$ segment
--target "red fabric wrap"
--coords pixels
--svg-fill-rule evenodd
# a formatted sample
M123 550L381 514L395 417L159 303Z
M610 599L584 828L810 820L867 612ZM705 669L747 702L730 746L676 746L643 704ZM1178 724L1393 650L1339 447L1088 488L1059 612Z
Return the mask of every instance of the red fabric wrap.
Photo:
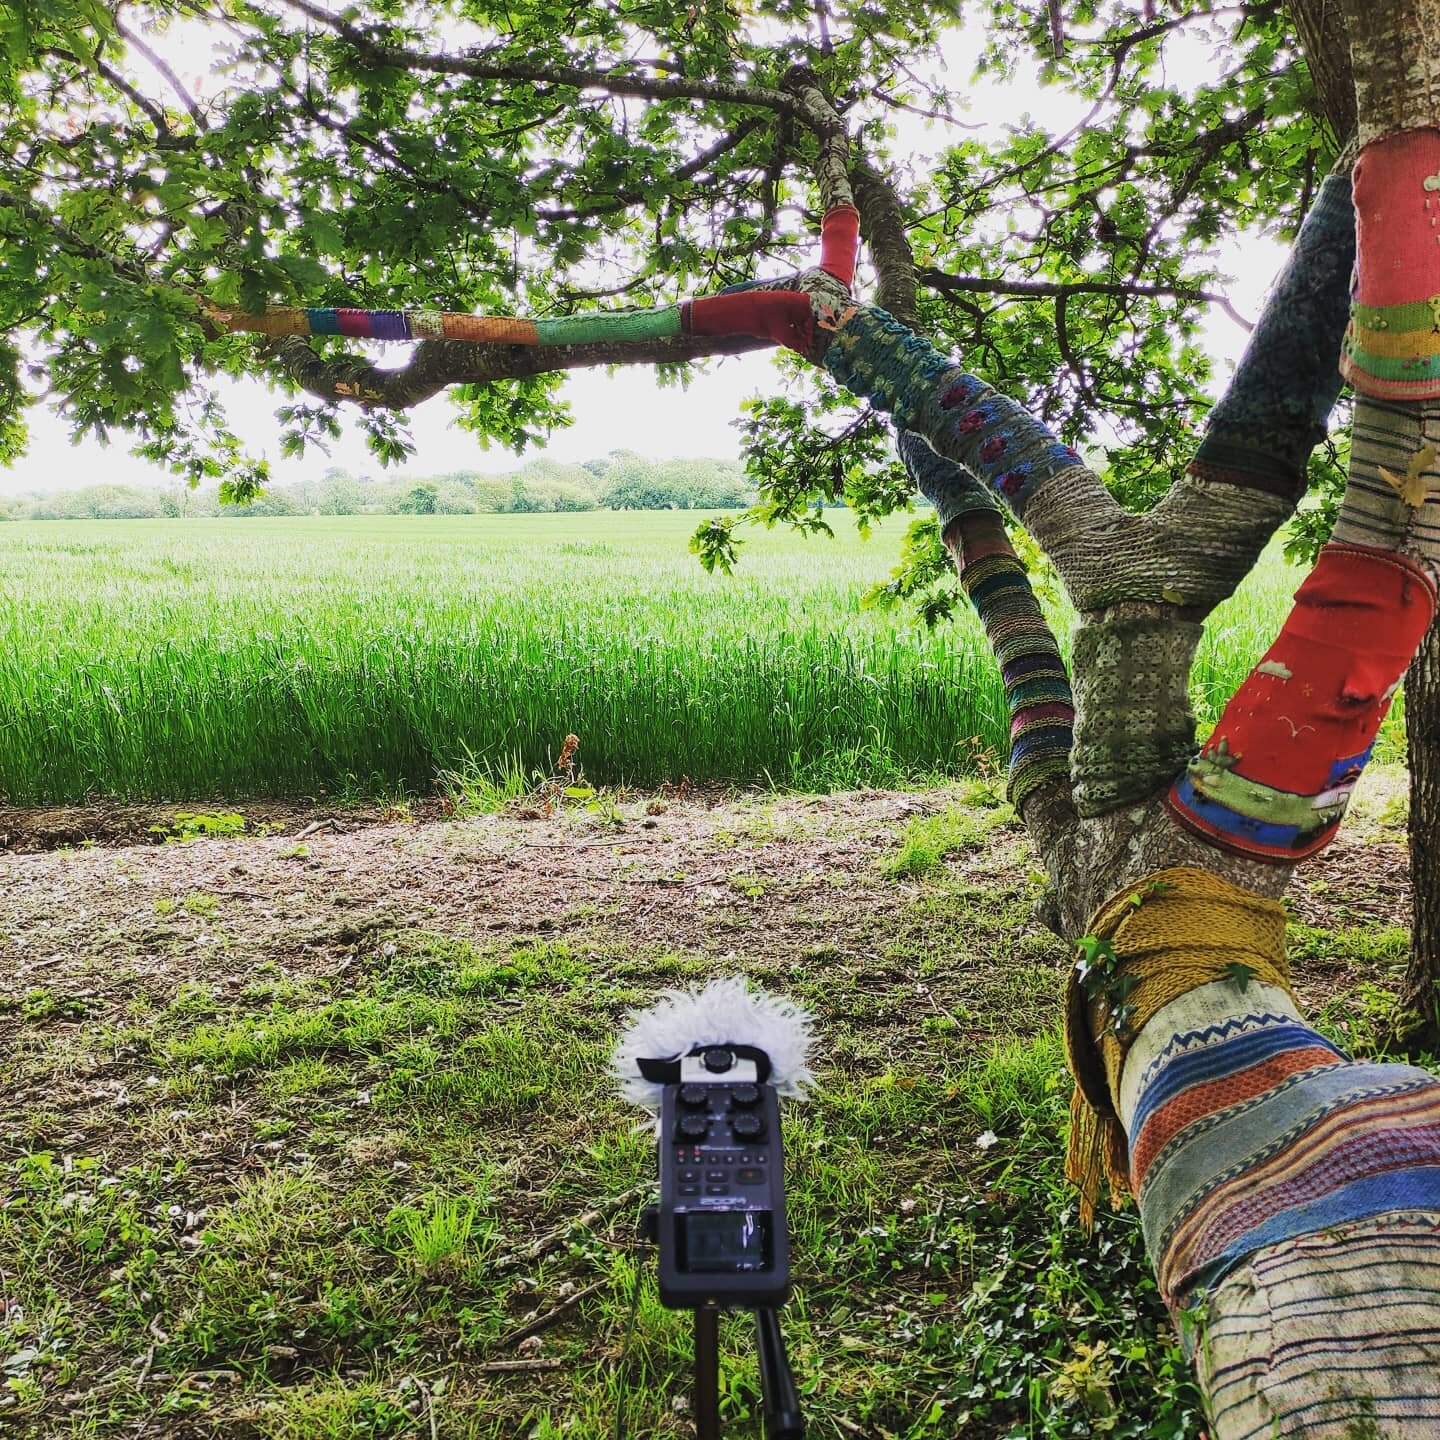
M1365 146L1352 172L1357 223L1358 271L1355 300L1363 306L1381 307L1426 301L1440 289L1440 145L1440 129L1403 131Z
M855 206L839 205L827 210L822 221L819 268L835 278L848 288L852 285L857 262L860 216Z
M690 302L684 313L685 328L694 335L724 336L742 334L760 337L801 352L808 352L813 346L814 320L811 302L806 295L792 291L751 290L702 298Z
M1294 796L1311 797L1346 794L1363 767L1396 688L1436 613L1436 588L1425 573L1393 552L1332 543L1324 548L1314 569L1295 595L1294 606L1277 639L1228 704L1201 756L1222 761L1234 776ZM1325 836L1296 850L1293 859L1320 847L1338 822L1338 815ZM1194 829L1194 815L1179 816Z

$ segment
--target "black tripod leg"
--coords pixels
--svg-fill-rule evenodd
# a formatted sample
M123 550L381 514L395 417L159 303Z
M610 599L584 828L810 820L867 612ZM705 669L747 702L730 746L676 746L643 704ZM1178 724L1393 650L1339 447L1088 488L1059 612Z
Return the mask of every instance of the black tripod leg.
M694 1386L693 1403L697 1440L720 1440L719 1415L719 1369L718 1312L712 1309L695 1309L694 1314Z
M788 1361L777 1315L774 1310L762 1309L755 1312L758 1349L766 1424L767 1440L802 1440L804 1429L798 1395Z

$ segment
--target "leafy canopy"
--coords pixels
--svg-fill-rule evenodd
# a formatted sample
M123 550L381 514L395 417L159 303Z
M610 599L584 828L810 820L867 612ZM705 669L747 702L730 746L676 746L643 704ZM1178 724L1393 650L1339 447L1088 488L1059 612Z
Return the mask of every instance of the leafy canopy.
M30 396L42 389L79 433L120 433L194 483L218 475L241 497L266 478L225 421L222 377L262 371L288 394L282 412L292 453L337 434L336 401L305 394L274 343L208 332L194 297L248 310L270 304L435 308L543 315L658 303L810 264L817 225L814 133L785 95L792 66L810 66L877 183L859 192L869 234L886 206L914 254L913 320L997 385L1026 400L1071 442L1105 449L1114 483L1135 504L1152 502L1183 464L1203 415L1207 362L1195 343L1199 316L1220 283L1207 256L1237 228L1292 229L1333 152L1279 3L1157 8L1150 0L1066 4L1060 55L1044 8L994 0L964 7L916 0L380 0L330 8L313 0L134 0L9 0L0 26L0 459L22 451ZM845 498L863 521L908 503L882 427L822 377L782 359L774 394L751 405L743 430L762 499L751 518L825 528L822 502ZM556 373L453 386L462 421L482 440L521 449L566 420ZM1079 104L1082 119L1057 139L1035 120L997 130L965 107L976 84L1033 89L1036 83ZM357 418L382 461L411 453L403 412L360 407ZM888 594L920 594L941 571L922 532ZM721 522L698 547L713 565L733 556L733 526ZM912 161L919 117L933 117L934 165ZM311 348L332 360L346 342L319 340Z

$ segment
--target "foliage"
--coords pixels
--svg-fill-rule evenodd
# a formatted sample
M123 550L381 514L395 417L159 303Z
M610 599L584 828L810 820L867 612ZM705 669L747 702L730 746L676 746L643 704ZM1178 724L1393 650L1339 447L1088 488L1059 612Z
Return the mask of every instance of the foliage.
M91 486L0 502L0 519L66 519L249 518L303 515L528 513L583 512L599 509L708 509L746 503L753 491L734 462L708 459L651 460L629 451L618 451L605 459L578 466L537 458L514 472L492 476L466 470L427 477L401 476L392 480L329 466L319 478L268 487L263 494L242 506L222 505L219 488L178 486L159 491L114 485Z
M219 378L260 369L284 391L291 454L335 433L334 401L298 400L292 350L208 331L194 303L401 306L555 315L611 304L646 305L796 268L813 258L815 138L782 90L793 65L807 65L894 200L918 265L917 323L1047 418L1067 441L1099 447L1115 487L1139 505L1152 502L1183 464L1207 403L1197 321L1216 286L1215 243L1242 230L1289 231L1305 208L1334 146L1312 115L1314 95L1279 6L1258 1L1175 12L1110 0L1066 12L1067 43L1057 52L1043 9L994 0L965 13L921 0L578 7L547 1L352 5L341 21L301 0L273 7L241 0L210 21L177 0L144 0L118 17L86 0L10 7L0 38L0 326L0 452L23 446L25 395L40 382L81 432L123 431L187 481L221 480L232 497L252 496L267 479L225 424ZM784 391L754 403L744 420L757 521L826 529L819 505L844 500L865 523L907 501L878 425L821 379L788 364ZM566 419L552 374L457 386L451 397L475 435L520 449ZM1042 93L1075 118L1058 138L1038 119L965 129L966 104L1022 88ZM366 408L357 420L383 463L409 454L403 416ZM915 113L940 120L934 163L910 163ZM914 578L897 582L936 617L954 604ZM610 480L615 503L631 504L644 485L622 475ZM201 86L189 77L213 44L219 59ZM477 73L461 74L448 50L457 35ZM342 354L338 340L312 345L320 361Z

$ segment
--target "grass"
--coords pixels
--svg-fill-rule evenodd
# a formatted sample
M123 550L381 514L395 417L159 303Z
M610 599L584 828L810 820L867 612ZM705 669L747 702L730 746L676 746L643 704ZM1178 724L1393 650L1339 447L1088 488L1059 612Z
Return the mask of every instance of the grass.
M456 1440L606 1436L622 1404L627 1436L684 1437L691 1360L689 1318L657 1305L652 1259L633 1229L653 1164L649 1139L608 1091L605 1058L625 1009L650 999L651 973L694 974L704 957L554 942L494 946L412 930L378 942L346 975L269 983L269 1002L218 1000L197 988L124 1025L55 1030L45 1009L26 1018L31 1034L69 1048L67 1066L126 1071L133 1102L63 1148L10 1133L0 1154L0 1261L11 1307L0 1331L0 1355L12 1357L0 1410L8 1434L105 1440L142 1429L241 1440L426 1434L431 1406L441 1433ZM797 1291L784 1320L792 1359L816 1435L1031 1437L1084 1435L1103 1405L1120 1413L1114 1436L1197 1437L1202 1423L1184 1363L1162 1317L1133 1214L1111 1220L1097 1245L1082 1239L1058 1170L1067 1099L1057 1037L1046 1028L977 1049L911 1029L909 1007L864 1008L865 975L831 966L792 972L789 992L820 1010L835 1038L819 1097L788 1112L786 1140ZM726 1434L759 1434L758 1370L747 1325L738 1317L723 1324ZM490 1377L485 1364L517 1356L511 1335L589 1285L596 1289L524 1353L558 1368ZM57 1049L25 1046L26 1066L49 1073ZM640 1286L633 1340L620 1359L636 1278Z
M593 783L757 780L826 790L960 773L1007 747L1004 699L996 669L972 614L933 634L858 606L860 593L892 563L898 525L888 523L869 544L848 533L834 543L773 534L755 539L736 578L706 576L685 550L695 515L601 513L583 516L512 516L17 524L0 527L0 717L0 798L14 804L78 802L90 797L187 800L426 793L439 781L469 810L495 809L548 771L567 732L580 735L582 764ZM1195 667L1196 708L1206 724L1276 631L1300 574L1272 555L1213 623ZM196 834L227 818L198 816Z
M1039 889L1008 810L984 783L953 788L943 809L914 817L892 853L939 857L884 873L871 859L884 837L861 819L815 854L853 862L845 889L814 883L806 825L837 826L847 802L736 802L682 863L710 875L717 902L704 929L680 929L680 913L639 930L633 906L577 907L558 930L494 931L485 908L376 930L317 960L304 943L249 940L230 914L175 907L189 933L245 952L232 986L175 953L167 986L143 987L153 939L144 905L137 976L124 971L128 931L106 927L93 941L113 984L80 966L50 972L1 1014L10 1064L0 1111L0 1430L24 1440L271 1440L442 1435L449 1440L608 1440L618 1411L634 1440L681 1440L694 1432L684 1404L692 1378L689 1318L657 1304L653 1257L635 1231L654 1171L653 1141L609 1090L606 1059L625 1014L661 989L738 968L815 1011L822 1035L820 1093L785 1113L795 1292L783 1322L811 1433L834 1440L1075 1440L1098 1433L1143 1440L1199 1440L1205 1425L1189 1370L1156 1294L1133 1207L1084 1238L1061 1170L1069 1091L1056 1023L1064 948L1027 917ZM1381 1046L1405 933L1360 918L1369 891L1338 872L1311 907L1289 936L1298 968L1324 1000L1318 1023L1359 1055ZM724 1433L738 1440L761 1433L757 1364L744 1320L723 1323ZM203 896L173 870L202 860L196 850L147 855L177 895ZM721 924L732 906L752 917L743 931ZM494 1371L520 1358L552 1369ZM496 821L447 829L453 840Z

